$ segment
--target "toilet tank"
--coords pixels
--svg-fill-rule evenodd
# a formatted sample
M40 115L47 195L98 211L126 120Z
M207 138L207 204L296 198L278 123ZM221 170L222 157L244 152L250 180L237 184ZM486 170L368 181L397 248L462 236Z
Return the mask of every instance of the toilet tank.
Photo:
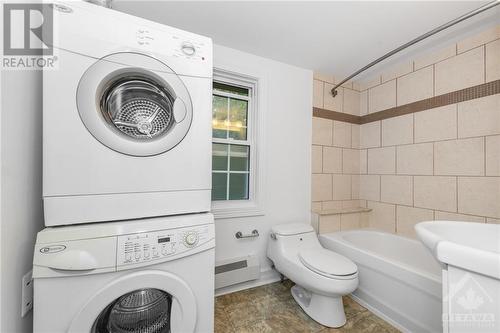
M286 224L281 224L272 227L270 237L268 241L267 254L268 258L275 262L275 257L284 254L290 255L298 253L300 249L305 248L321 247L321 245L314 230L311 225L302 223L290 223Z

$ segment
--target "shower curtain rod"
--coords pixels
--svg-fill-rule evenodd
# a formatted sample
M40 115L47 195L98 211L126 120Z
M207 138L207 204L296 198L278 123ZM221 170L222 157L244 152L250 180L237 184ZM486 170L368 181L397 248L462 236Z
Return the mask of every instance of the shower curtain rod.
M439 32L476 15L496 6L500 4L500 0L496 0L488 3L474 10L463 15L440 26L402 45L370 63L352 74L334 86L331 91L334 98L337 94L337 90L340 86L356 76L391 56L421 41Z

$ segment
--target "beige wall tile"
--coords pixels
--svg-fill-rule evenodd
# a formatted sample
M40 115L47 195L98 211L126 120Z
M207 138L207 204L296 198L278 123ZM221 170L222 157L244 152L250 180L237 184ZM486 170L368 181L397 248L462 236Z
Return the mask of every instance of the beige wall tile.
M417 223L425 221L433 221L433 211L431 210L402 206L397 206L396 211L396 226L397 234L407 237L413 238L417 239L417 236L414 228Z
M458 138L500 134L500 94L498 94L463 102L458 104Z
M435 211L435 217L434 219L438 221L443 220L451 221L455 221L460 222L458 221L473 222L484 223L486 222L484 217L468 215L454 213L438 211Z
M457 139L457 114L456 110L457 106L454 104L414 113L414 121L415 143L423 142L436 141L450 139Z
M430 66L404 76L397 78L397 105L404 105L424 99L432 97L434 88L433 75L434 77L433 66Z
M433 143L422 143L420 144L406 145L397 147L397 174L416 175L433 175Z
M323 108L323 97L324 83L321 81L317 80L313 80L313 106L319 108Z
M323 99L324 103L324 109L340 112L343 112L343 98L344 88L340 87L337 90L337 94L334 98L330 90L333 88L333 85L325 82L324 87L324 95Z
M360 213L360 228L368 228L369 226L369 217L370 213L368 212L362 212L364 213Z
M381 74L382 82L386 82L396 78L407 74L413 71L413 61L405 61L405 62L393 65L390 69L386 70L385 72Z
M351 176L349 175L333 175L333 200L348 200L352 199L351 194Z
M334 121L333 124L333 145L339 147L351 148L352 137L350 136L352 135L351 130L351 124L346 122Z
M380 199L380 176L376 175L360 175L360 189L359 198L364 200L379 201Z
M380 147L381 136L380 121L378 121L360 125L360 148Z
M360 92L360 116L362 116L368 114L368 90L367 90Z
M500 136L493 136L489 137L486 137L486 176L500 176Z
M484 47L480 47L458 55L454 57L435 64L435 95L439 95L458 90L483 83L485 79L484 74Z
M352 84L352 89L353 89L359 92L360 91L361 91L360 87L360 83L355 81L353 81Z
M395 233L396 229L395 213L396 207L395 205L369 201L368 202L367 206L373 210L369 214L369 226L375 228L388 232Z
M342 87L350 89L353 89L353 83L352 81L348 81L344 83L340 86Z
M352 200L343 200L342 203L342 208L354 208L361 207L360 204L360 200L354 199Z
M360 213L353 213L349 214L341 214L341 229L342 231L356 229L360 229L361 225Z
M475 175L477 176L484 175L485 168L484 163L484 138L475 138L454 140L437 142L434 143L434 175Z
M359 149L360 143L360 125L355 124L351 124L351 147Z
M433 50L429 52L418 57L414 62L415 71L416 70L423 68L441 61L456 55L456 44L452 44L445 47L441 48L437 50Z
M500 218L500 177L458 177L458 212L460 213L476 215L496 218Z
M318 145L325 145L330 146L332 145L333 131L333 121L328 119L313 117L312 126L312 143Z
M369 89L368 96L368 112L371 113L376 112L390 108L396 106L396 80L392 80L377 86Z
M453 212L457 210L457 200L456 177L432 176L414 176L414 207L434 209Z
M387 147L383 148L374 148L368 150L368 174L395 174L396 161L395 152L396 151L395 147Z
M357 207L362 207L362 206L359 199L360 197L360 193L359 195L360 189L360 176L358 175L351 175L351 186L352 198L356 200L358 203Z
M354 115L360 115L360 93L357 91L350 89L344 89L344 91L343 112L346 113Z
M323 201L332 200L332 175L328 174L312 174L312 180L311 178L312 186L312 201Z
M320 234L336 232L340 231L340 215L322 215L324 216L320 216L319 227L319 232Z
M367 172L367 165L368 161L367 158L368 152L367 154L367 149L361 149L363 150L359 150L359 158L360 170L360 174L366 174Z
M388 203L400 204L405 205L413 205L413 183L412 176L399 176L385 175L381 177L381 201Z
M488 82L500 79L500 39L496 41L486 45L486 82Z
M311 211L320 211L321 209L321 202L312 202L311 205Z
M358 174L360 171L360 159L359 150L355 149L343 149L343 158L342 156L343 165L342 172L348 174Z
M335 83L335 79L333 75L324 73L314 72L313 75L314 79L333 84Z
M323 201L322 204L322 209L325 210L341 209L342 207L342 201Z
M377 75L370 78L368 78L364 80L359 83L360 87L360 91L363 91L373 87L382 83L381 80L381 75Z
M500 219L487 218L486 221L486 223L491 224L500 224Z
M413 143L413 114L405 115L386 119L382 121L382 146L396 145Z
M323 166L322 173L342 173L342 149L334 147L323 147Z
M312 173L321 173L322 171L322 148L321 146L313 145L312 148Z
M496 39L500 38L500 24L495 26L484 30L479 33L465 39L457 43L457 49L458 53L461 53L479 46L487 43Z

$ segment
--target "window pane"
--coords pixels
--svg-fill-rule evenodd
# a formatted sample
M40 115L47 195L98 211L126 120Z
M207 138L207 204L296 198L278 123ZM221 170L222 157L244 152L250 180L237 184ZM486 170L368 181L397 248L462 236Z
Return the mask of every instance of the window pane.
M249 89L247 88L240 87L226 84L218 82L213 82L213 88L216 92L217 91L227 92L240 95L247 96L249 95Z
M230 145L230 171L249 171L249 146L239 145Z
M212 173L212 200L227 200L227 173Z
M241 200L248 199L248 179L249 175L246 173L230 173L229 177L230 181L229 190L229 200Z
M228 98L214 95L212 103L213 103L213 114L212 118L213 138L227 138L228 109Z
M248 101L236 99L230 99L229 120L229 137L234 139L241 140L247 140L247 121L248 105Z
M227 171L228 169L228 146L230 145L224 144L214 144L216 143L212 144L212 170L218 170Z

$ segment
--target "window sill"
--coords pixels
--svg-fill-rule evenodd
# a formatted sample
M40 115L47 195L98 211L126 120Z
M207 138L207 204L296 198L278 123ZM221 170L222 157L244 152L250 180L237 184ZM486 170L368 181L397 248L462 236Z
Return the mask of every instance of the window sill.
M219 202L212 202L212 208L211 213L214 214L215 219L221 219L236 218L245 217L260 216L265 215L264 210L256 202L250 201L223 201Z

